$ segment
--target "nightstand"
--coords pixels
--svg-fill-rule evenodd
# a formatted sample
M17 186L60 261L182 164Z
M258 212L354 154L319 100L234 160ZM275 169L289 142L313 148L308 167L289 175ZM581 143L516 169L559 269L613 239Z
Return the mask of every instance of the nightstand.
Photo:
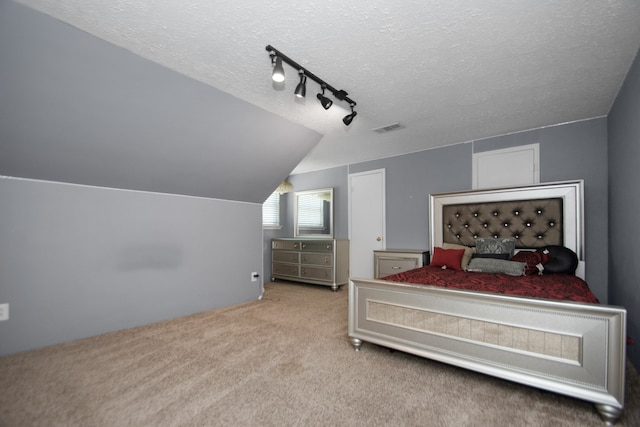
M430 255L429 251L422 250L402 249L389 249L385 250L374 250L374 278L378 278L399 273L427 265L430 261Z

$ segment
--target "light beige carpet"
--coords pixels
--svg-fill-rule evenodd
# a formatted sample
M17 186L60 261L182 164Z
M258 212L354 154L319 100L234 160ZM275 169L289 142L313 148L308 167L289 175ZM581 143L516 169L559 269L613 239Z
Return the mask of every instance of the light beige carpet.
M325 287L280 282L267 285L264 300L212 311L0 358L0 426L398 426L603 426L602 422L591 404L368 344L356 354L347 337L347 289L334 293ZM636 370L628 368L625 416L618 424L624 426L640 426L640 381Z

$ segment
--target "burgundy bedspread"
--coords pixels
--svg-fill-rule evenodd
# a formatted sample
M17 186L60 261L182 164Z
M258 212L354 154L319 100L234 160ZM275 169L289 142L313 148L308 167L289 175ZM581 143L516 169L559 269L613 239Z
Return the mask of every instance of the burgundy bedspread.
M381 280L437 286L463 290L498 293L518 296L562 300L567 300L586 303L599 303L598 299L590 290L585 282L577 276L565 274L533 275L529 276L513 276L501 274L459 271L428 266L385 277Z

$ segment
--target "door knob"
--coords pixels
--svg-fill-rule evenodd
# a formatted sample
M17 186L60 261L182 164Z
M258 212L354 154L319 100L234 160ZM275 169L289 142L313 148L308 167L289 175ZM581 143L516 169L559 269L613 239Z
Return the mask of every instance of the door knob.
M378 241L382 241L382 239L379 235L376 239Z

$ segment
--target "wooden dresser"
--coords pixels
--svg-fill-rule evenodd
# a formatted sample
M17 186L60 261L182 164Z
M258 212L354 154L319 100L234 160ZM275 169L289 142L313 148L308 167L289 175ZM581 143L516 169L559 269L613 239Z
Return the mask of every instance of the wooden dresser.
M378 278L399 273L427 265L430 261L430 252L423 250L389 249L385 250L374 250L374 278Z
M313 239L281 238L272 240L272 280L280 279L329 286L336 292L342 285L348 284L349 274L349 241L341 239L329 239L321 238Z

